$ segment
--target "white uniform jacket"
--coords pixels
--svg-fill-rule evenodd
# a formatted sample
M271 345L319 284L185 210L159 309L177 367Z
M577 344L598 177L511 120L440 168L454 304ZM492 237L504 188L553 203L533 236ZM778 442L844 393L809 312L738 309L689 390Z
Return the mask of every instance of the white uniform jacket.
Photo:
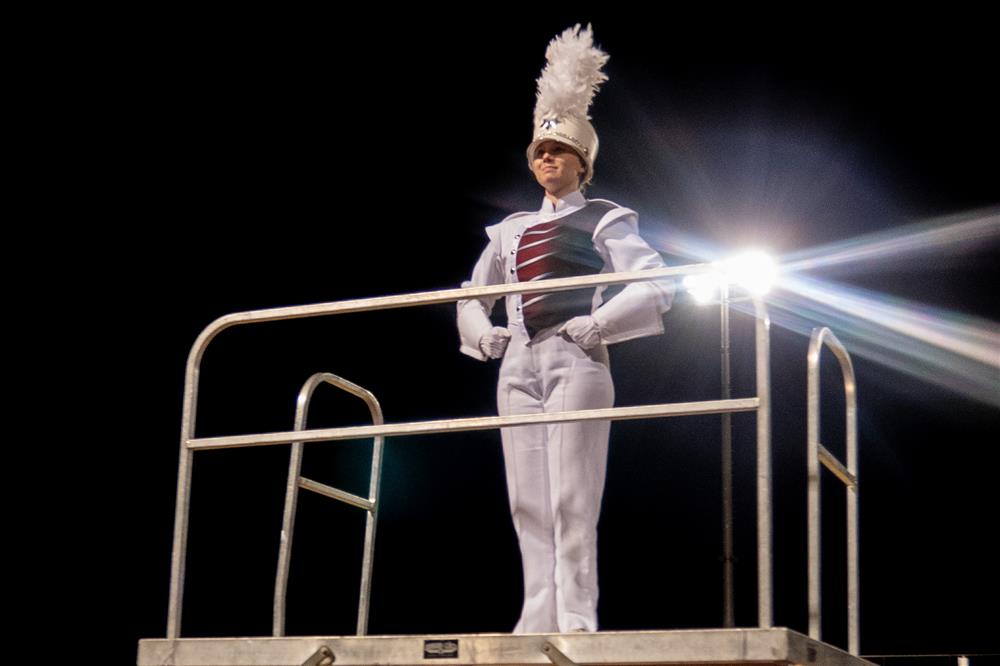
M672 280L658 280L631 283L611 299L602 303L605 287L596 288L593 300L592 315L598 324L602 341L607 344L663 333L662 315L671 305L673 293ZM539 211L516 213L485 229L489 242L475 266L470 280L462 283L462 287L481 286L518 282L514 262L523 232L535 225L559 219L585 207L587 201L578 190L554 204L544 197ZM639 236L636 212L604 200L596 200L614 207L599 220L592 237L593 247L604 262L603 272L627 272L663 267L662 257ZM458 301L458 325L462 352L479 360L487 360L478 345L482 335L493 327L489 317L497 297ZM522 294L506 296L508 327L519 327L528 337L521 311Z

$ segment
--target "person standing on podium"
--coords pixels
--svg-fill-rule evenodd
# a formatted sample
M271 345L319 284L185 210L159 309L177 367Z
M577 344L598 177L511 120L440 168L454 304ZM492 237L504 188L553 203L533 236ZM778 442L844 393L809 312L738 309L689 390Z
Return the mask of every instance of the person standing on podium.
M662 257L639 236L636 212L606 200L584 198L583 189L592 180L599 142L587 111L600 84L608 79L602 70L609 57L593 44L592 28L577 25L553 39L546 52L547 63L539 79L532 140L527 149L528 167L544 192L539 210L513 214L486 229L487 244L464 287L514 283L608 272L636 271L663 267ZM674 288L668 279L560 292L531 292L506 296L507 326L495 326L490 318L497 296L459 301L457 318L462 352L479 360L502 359L497 390L498 413L503 416L613 407L614 393L606 345L663 332L662 314L670 308ZM597 528L606 474L610 421L589 421L502 428L501 435L510 508L521 552L524 581L524 603L514 633L597 631Z

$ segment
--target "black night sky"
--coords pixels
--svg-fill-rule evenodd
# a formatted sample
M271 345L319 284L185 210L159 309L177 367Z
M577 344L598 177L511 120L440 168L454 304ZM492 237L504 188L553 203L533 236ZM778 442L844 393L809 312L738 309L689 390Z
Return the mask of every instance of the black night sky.
M123 544L106 557L119 581L123 659L134 651L138 637L164 637L184 367L190 345L212 319L231 312L455 287L466 278L486 239L481 229L514 211L537 208L542 194L524 164L535 86L549 38L575 23L592 21L597 41L611 56L608 81L591 110L602 143L590 195L635 208L647 239L697 238L722 253L755 244L779 256L957 214L998 210L995 56L973 35L942 53L918 37L853 28L835 38L769 27L710 28L678 19L514 12L456 25L456 16L394 16L391 22L256 16L187 22L173 18L138 29L110 59L124 163L116 209L134 221L131 250L94 269L109 287L109 321L127 328L106 376L148 378L126 396L126 425L144 434L113 439L114 454L132 473L118 490L113 531ZM998 376L992 367L992 395L972 395L856 354L860 401L862 653L867 654L1000 652L993 613L1000 591L995 546ZM395 438L387 443L370 621L371 634L498 632L512 629L521 601L519 556L507 506L498 433ZM497 363L481 364L458 353L452 305L236 328L219 335L204 357L197 434L203 436L290 430L298 388L314 372L331 371L375 392L389 422L493 414ZM601 624L608 630L716 627L722 622L719 417L710 416L615 423L600 531ZM183 636L268 635L288 449L271 447L196 454ZM775 624L806 632L805 443L806 334L772 326ZM304 493L300 502L289 596L289 634L353 634L364 520L362 512ZM895 260L872 258L809 277L975 318L996 337L996 226L988 240ZM680 297L665 318L666 334L611 347L618 406L719 397L718 311ZM737 625L756 624L754 416L735 416ZM824 639L845 646L843 491L824 476ZM307 447L305 475L363 493L369 442ZM321 389L312 404L314 427L366 423L363 405ZM753 390L752 320L733 315L734 396ZM824 357L824 443L839 453L843 402L830 356ZM665 251L668 263L695 263ZM836 331L851 349L850 331Z

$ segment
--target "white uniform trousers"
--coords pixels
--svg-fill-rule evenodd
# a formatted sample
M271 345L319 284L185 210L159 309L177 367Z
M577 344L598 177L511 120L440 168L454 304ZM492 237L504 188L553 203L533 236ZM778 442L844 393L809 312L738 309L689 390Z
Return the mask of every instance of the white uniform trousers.
M511 512L521 551L524 579L524 605L514 633L597 631L597 526L605 481L610 421L593 421L502 428L502 440ZM538 334L530 346L521 328L515 326L500 369L498 388L498 413L503 415L566 411L613 407L614 391L609 369L607 349L603 344L587 351L549 329Z

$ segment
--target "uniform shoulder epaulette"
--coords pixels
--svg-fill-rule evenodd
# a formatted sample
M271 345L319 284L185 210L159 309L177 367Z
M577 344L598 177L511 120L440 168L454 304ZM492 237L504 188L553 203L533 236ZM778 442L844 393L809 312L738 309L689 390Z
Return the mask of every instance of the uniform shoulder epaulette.
M593 199L588 202L592 204L597 204L606 211L599 223L594 231L595 238L610 224L618 219L631 217L633 230L637 232L638 228L635 211L608 200L602 199Z

